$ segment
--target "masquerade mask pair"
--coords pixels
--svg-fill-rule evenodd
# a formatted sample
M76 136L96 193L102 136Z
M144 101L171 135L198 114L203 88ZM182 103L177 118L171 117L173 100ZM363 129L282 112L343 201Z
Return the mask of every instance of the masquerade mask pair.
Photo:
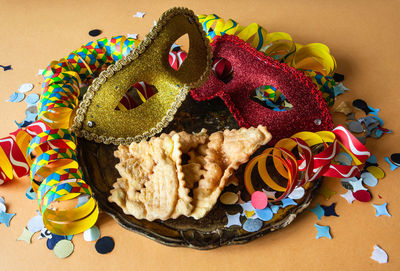
M214 59L224 59L233 71L233 77L221 78L216 71L209 77L212 62L211 51L207 38L196 16L188 9L176 8L166 12L140 45L123 60L119 60L116 64L111 66L93 81L80 105L72 128L78 135L97 142L120 144L127 144L147 138L161 131L171 120L190 89L200 87L192 92L192 97L198 101L207 100L217 96L222 98L241 126L248 127L261 124L267 126L276 140L304 130L315 131L333 129L333 124L327 106L316 86L303 73L274 60L253 48L235 36L215 37L212 46ZM280 91L294 107L289 110L278 113L251 99L252 94L257 87L268 85ZM143 103L129 110L120 110L120 101L129 90L143 80L155 94L148 98L142 99ZM174 41L188 33L190 43L188 55L179 68L169 65L170 49Z

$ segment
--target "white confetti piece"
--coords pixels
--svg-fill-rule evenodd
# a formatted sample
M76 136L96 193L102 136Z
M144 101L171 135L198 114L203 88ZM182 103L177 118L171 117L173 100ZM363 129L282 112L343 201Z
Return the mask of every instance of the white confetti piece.
M127 34L128 39L129 38L136 39L138 38L138 34L134 33L136 34Z
M139 12L135 12L137 13L132 16L138 18L143 18L146 13L147 12L143 12L137 11Z
M295 200L296 199L300 199L304 196L305 192L304 188L302 187L298 187L294 189L288 196L290 198Z
M18 89L19 92L24 93L28 92L32 90L34 86L32 83L25 83L21 85L20 85Z
M371 260L372 259L382 264L383 263L387 263L388 261L388 256L386 252L381 248L377 245L374 245L374 250L371 256Z
M100 232L99 228L95 225L94 226L87 230L83 232L84 240L87 241L93 241L97 240L100 236Z
M34 233L35 232L41 231L44 227L42 216L39 216L39 215L30 219L27 225L27 227L29 231Z

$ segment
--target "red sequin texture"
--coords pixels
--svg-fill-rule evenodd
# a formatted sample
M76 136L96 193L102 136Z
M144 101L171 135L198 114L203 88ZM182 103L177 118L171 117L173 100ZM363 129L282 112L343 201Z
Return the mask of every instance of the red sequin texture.
M226 105L242 127L257 126L261 124L266 126L273 136L272 143L276 143L279 139L289 137L299 131L317 131L333 129L333 122L326 103L323 99L320 92L307 76L299 71L275 60L256 50L246 43L235 36L225 35L221 37L216 37L211 44L214 58L222 57L228 60L233 66L233 79L227 83L222 82L212 73L208 81L201 88L190 91L194 100L203 101L219 96L225 101ZM269 109L250 99L251 93L257 88L265 85L270 85L279 89L293 106L291 110L280 112Z

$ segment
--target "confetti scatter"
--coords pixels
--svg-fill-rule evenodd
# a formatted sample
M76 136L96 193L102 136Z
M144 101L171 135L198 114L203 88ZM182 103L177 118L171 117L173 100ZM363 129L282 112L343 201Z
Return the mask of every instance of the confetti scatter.
M400 167L400 166L397 165L392 162L389 158L390 157L385 157L385 161L390 165L390 170L393 171L399 167Z
M53 250L55 255L59 258L65 258L69 256L73 253L74 249L74 245L73 244L70 240L64 239L65 240L61 240L55 245Z
M342 194L339 195L344 198L349 204L353 204L352 203L355 199L353 195L353 192L350 190L349 189L346 193Z
M289 198L294 200L303 198L304 194L305 194L305 190L302 186L296 188L288 195L288 199Z
M282 204L281 208L285 208L285 207L294 205L294 206L298 204L292 199L290 198L285 198L281 200Z
M309 210L314 213L317 217L319 221L320 220L324 214L324 210L320 205L318 202L317 205L313 208Z
M37 215L29 220L27 226L28 230L33 233L41 231L44 228L43 219L41 215Z
M263 225L263 222L259 219L247 219L243 225L243 229L248 232L255 232L261 229Z
M100 236L100 232L99 228L95 225L89 229L85 231L84 230L83 236L85 241L89 241L88 242L97 240Z
M391 217L391 216L387 210L387 203L383 203L385 204L378 205L372 204L376 210L376 217L384 215Z
M127 34L127 37L130 38L134 39L138 39L138 34L134 33L135 34Z
M102 32L100 29L92 29L94 30L90 30L88 33L90 36L95 37L99 36Z
M324 216L338 216L336 217L340 216L336 213L335 209L336 203L333 203L329 206L327 206L321 205L321 207L324 211Z
M41 231L40 236L39 234L38 240L43 239L41 238L46 238L50 239L52 238L52 234L47 228L43 228Z
M236 193L230 192L224 192L220 197L220 202L224 204L225 205L232 205L237 203L239 198L239 197Z
M31 239L34 233L29 231L25 226L22 233L17 239L17 241L24 241L28 243L29 244L31 243Z
M23 93L15 92L11 94L8 100L6 100L6 102L10 102L17 103L22 101L25 97L25 95Z
M240 216L241 214L239 213L237 213L233 215L225 214L227 215L228 221L226 225L225 226L225 227L229 227L237 225L237 226L241 226L242 225L240 220Z
M263 221L268 221L272 219L274 214L271 208L267 207L263 209L256 209L255 212L258 218L262 220Z
M3 71L12 70L12 69L11 65L7 65L3 66L5 65L0 65L1 68L3 68Z
M95 247L96 251L100 254L105 254L109 253L113 250L115 245L114 240L110 237L108 235L97 240Z
M319 195L320 194L327 200L329 200L332 196L336 194L336 192L331 190L324 184L323 184L320 189L319 191Z
M5 224L8 228L10 225L10 221L15 215L15 213L0 212L0 224Z
M43 74L44 70L45 69L38 69L38 71L36 75L37 76L41 76Z
M39 94L35 93L28 95L25 100L25 101L29 106L37 104L37 102L38 102L40 98Z
M376 261L381 264L383 263L387 263L388 261L388 256L386 252L381 248L377 245L374 245L374 249L372 253L371 258L372 259L375 261Z
M146 13L147 12L143 12L137 11L139 12L135 12L137 13L133 15L133 17L138 18L143 18Z
M317 232L316 239L323 238L321 237L326 237L330 239L332 239L332 237L330 233L330 227L328 226L323 226L316 224L314 224L317 230Z
M268 198L266 194L260 191L255 191L251 196L251 202L254 208L257 209L263 209L267 207L268 202Z
M358 190L360 191L352 192L354 198L359 201L362 202L367 202L371 201L372 197L370 192L366 190Z
M25 83L21 85L20 85L18 89L19 92L21 93L25 93L31 91L34 87L35 86L31 83Z
M48 238L47 241L47 246L49 250L53 250L55 246L59 241L63 240L68 239L67 236L58 235L54 234L51 234L51 238Z

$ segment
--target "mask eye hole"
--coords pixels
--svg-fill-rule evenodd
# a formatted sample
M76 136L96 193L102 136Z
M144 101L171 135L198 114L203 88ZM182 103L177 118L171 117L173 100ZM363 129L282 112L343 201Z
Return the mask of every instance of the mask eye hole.
M226 59L221 57L213 59L213 63L212 70L215 76L226 84L230 82L233 78L233 67L231 63Z
M189 36L188 34L184 34L173 43L170 49L168 58L170 66L175 70L178 71L187 57L189 53L190 44L189 41Z
M270 85L265 85L257 88L251 92L251 94L250 98L254 101L260 104L265 107L270 109L274 111L286 111L290 110L294 107L281 92L274 87Z
M158 91L155 86L142 81L141 81L132 85L126 92L116 107L115 110L122 111L126 111L131 110L143 104L149 99L157 93Z

